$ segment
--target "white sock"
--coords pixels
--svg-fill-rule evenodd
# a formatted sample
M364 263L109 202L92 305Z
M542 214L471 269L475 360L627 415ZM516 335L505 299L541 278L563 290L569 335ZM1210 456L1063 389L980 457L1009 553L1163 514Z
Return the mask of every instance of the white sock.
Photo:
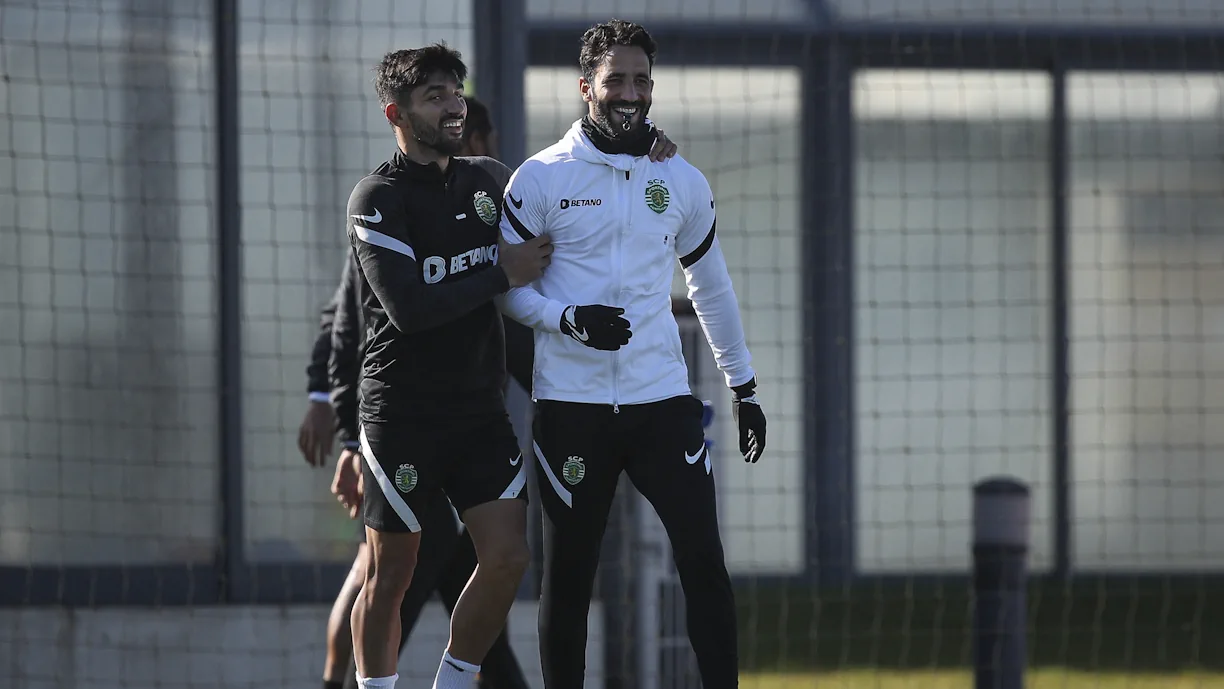
M477 675L480 671L480 666L456 659L447 650L443 656L432 689L471 689Z
M394 689L398 677L398 673L388 677L367 678L363 678L359 673L355 675L357 683L360 689Z

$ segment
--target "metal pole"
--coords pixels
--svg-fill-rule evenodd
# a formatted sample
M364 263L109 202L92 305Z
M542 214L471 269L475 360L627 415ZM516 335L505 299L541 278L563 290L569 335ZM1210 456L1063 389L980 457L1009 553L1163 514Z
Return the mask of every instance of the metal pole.
M232 602L242 587L244 560L242 424L241 329L241 218L239 188L239 145L237 0L214 0L214 57L217 141L217 266L219 325L218 355L219 361L218 395L220 430L220 543L218 549L218 570L221 574L220 600Z
M1070 251L1069 246L1069 207L1068 120L1066 71L1057 67L1052 72L1052 99L1050 132L1051 196L1051 234L1050 259L1052 315L1051 360L1052 397L1051 401L1053 458L1054 519L1054 568L1056 576L1065 580L1071 574L1071 546L1070 371L1069 296Z
M499 146L497 158L511 168L516 168L526 157L526 127L524 87L525 74L528 66L526 37L528 26L524 0L474 0L473 8L477 51L475 66L475 89L478 96L489 108L492 121L498 132Z
M1026 610L1027 558L1029 538L1030 493L1026 485L1013 478L993 478L974 485L973 518L974 666L975 689L1023 689L1026 658Z
M526 27L525 6L522 0L473 0L473 31L476 48L473 75L476 95L488 108L493 125L498 134L499 147L493 156L514 170L524 159L525 138L524 87L526 64L526 45L522 35ZM543 563L542 520L538 497L534 495L535 481L531 434L533 407L530 393L511 379L507 391L506 404L528 463L528 493L531 499L528 517L528 538L532 553L531 564L520 585L518 595L520 599L536 599L539 595Z
M804 103L801 142L803 157L801 172L804 196L802 250L806 260L803 273L804 375L806 381L804 410L811 421L805 425L806 566L809 576L824 585L846 586L854 574L853 367L853 170L851 92L852 70L845 47L831 39L812 42L803 76Z

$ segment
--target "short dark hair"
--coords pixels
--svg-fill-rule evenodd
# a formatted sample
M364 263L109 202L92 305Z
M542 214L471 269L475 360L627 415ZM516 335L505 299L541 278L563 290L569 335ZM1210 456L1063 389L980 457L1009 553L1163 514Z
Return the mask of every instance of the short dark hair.
M486 106L474 97L465 97L467 108L467 115L465 120L464 131L465 139L475 134L489 135L493 128L489 112Z
M381 105L385 106L392 102L404 104L413 89L422 85L433 75L438 72L453 74L460 84L467 79L467 69L459 52L448 47L444 41L420 48L395 51L385 55L376 70L375 89Z
M599 64L614 46L631 46L640 48L645 52L652 70L657 53L657 44L644 27L636 23L615 19L590 27L582 37L582 46L579 57L579 65L583 76L590 80L593 76Z

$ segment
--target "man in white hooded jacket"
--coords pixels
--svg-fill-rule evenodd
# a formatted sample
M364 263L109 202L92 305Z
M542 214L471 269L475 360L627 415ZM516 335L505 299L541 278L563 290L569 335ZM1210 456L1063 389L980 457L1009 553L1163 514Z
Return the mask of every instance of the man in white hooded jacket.
M620 473L624 470L655 509L668 532L687 603L689 633L705 689L738 687L737 639L734 600L719 531L714 479L704 440L701 402L692 396L670 295L674 264L679 259L697 315L732 395L741 452L748 462L757 462L765 446L765 418L753 392L756 384L734 290L715 233L715 203L705 175L678 156L659 164L647 158L652 141L646 116L650 105L656 44L642 26L615 20L590 28L582 38L580 89L590 111L557 143L529 159L515 173L506 188L501 225L503 239L512 245L546 234L554 246L551 265L534 285L512 289L500 298L504 314L535 329L534 434L540 495L545 513L545 563L540 613L541 659L547 689L574 689L583 685L588 611L603 535Z

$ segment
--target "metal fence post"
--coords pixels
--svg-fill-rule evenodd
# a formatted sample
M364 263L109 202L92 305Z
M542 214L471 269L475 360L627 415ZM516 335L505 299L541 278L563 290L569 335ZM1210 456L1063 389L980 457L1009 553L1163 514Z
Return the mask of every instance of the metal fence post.
M992 478L974 485L973 520L974 661L975 689L1023 689L1026 661L1026 609L1027 559L1029 536L1030 493L1026 485L1013 478Z
M853 277L854 273L853 166L852 71L846 49L834 39L812 40L803 70L802 187L804 191L802 251L806 261L803 270L804 386L804 412L810 421L804 425L805 460L806 576L824 586L846 586L853 579L855 562L854 489Z
M239 176L238 35L238 10L236 0L214 0L214 51L216 92L217 198L217 266L219 325L218 397L221 439L220 476L220 540L218 551L218 571L221 577L220 601L231 602L243 591L245 567L244 554L242 426L241 259L241 216Z
M1051 287L1051 402L1054 510L1054 573L1061 579L1069 578L1071 570L1071 415L1070 406L1071 383L1070 284L1070 168L1068 158L1069 131L1066 70L1056 67L1051 73L1050 159L1051 211L1050 265Z
M528 65L526 36L528 27L524 0L474 0L473 6L476 53L474 78L476 94L487 106L499 135L498 159L514 170L526 157L526 119L524 93L524 81Z

